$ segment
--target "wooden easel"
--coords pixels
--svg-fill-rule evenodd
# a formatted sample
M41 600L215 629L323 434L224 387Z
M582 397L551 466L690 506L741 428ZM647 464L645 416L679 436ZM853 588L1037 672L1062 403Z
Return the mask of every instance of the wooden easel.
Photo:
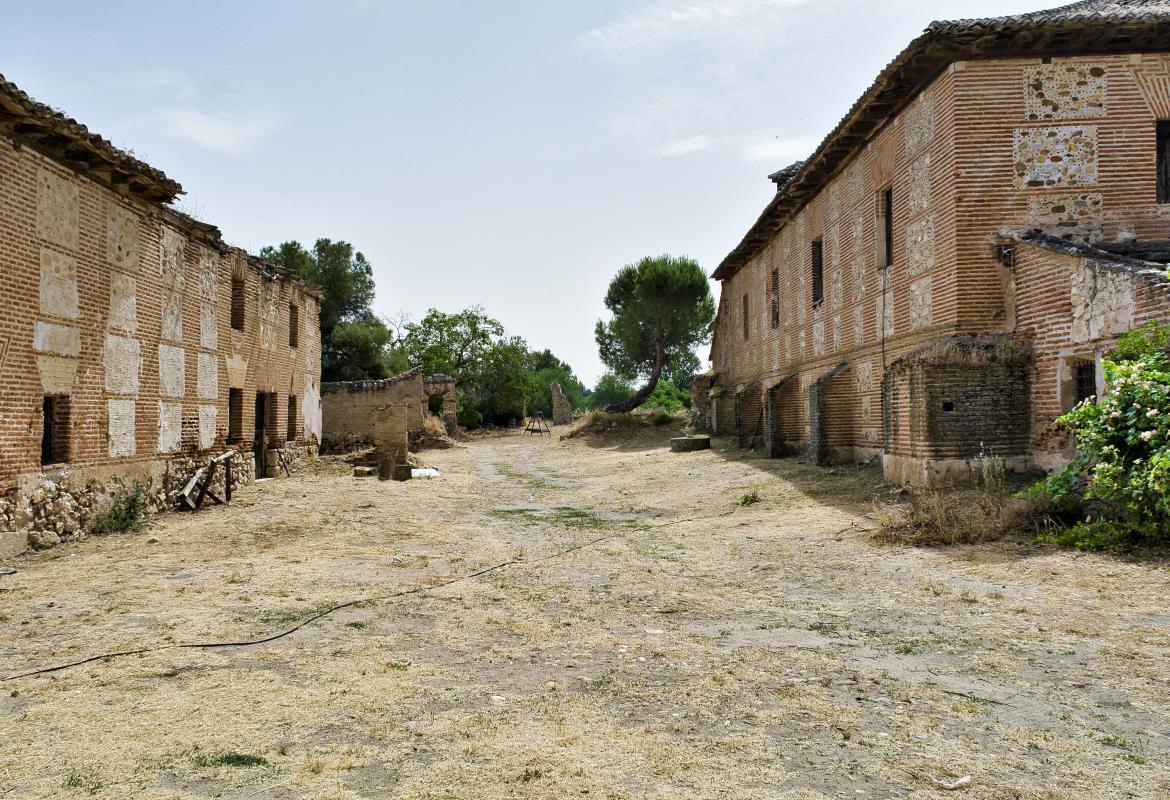
M210 458L206 467L202 467L197 470L180 493L183 503L188 509L193 511L199 509L208 495L218 504L230 503L232 491L232 464L236 453L232 449L220 455ZM221 499L211 488L216 472L220 465L224 467L225 477L225 499ZM197 487L198 492L193 501L191 496Z
M551 437L551 431L541 412L536 412L530 419L524 433L534 433L542 436L547 432Z

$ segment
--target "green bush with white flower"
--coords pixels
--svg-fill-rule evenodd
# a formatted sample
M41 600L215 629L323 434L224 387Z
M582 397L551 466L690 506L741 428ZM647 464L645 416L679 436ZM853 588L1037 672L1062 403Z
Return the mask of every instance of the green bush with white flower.
M1056 542L1086 549L1104 549L1135 540L1170 542L1170 355L1170 324L1153 323L1122 337L1113 353L1102 362L1107 392L1101 399L1085 401L1057 421L1076 435L1077 456L1065 468L1034 487L1033 493L1048 495L1058 516L1077 518L1073 524L1049 535Z

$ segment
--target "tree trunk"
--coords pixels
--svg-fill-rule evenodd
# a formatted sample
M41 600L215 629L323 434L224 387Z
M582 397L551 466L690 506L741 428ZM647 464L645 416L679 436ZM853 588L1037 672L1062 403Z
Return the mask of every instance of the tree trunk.
M641 388L629 399L611 404L603 409L606 413L627 413L643 404L654 390L660 378L664 365L664 360L661 343L657 347L655 365L646 384Z

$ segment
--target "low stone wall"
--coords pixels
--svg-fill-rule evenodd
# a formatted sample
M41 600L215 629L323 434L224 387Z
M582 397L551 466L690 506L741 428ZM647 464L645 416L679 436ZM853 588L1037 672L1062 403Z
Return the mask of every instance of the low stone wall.
M442 418L449 434L457 429L455 381L444 374L423 377L417 369L387 379L364 381L323 383L321 395L323 418L322 447L336 452L376 444L375 421L380 411L391 406L400 406L406 416L406 428L413 443L423 437L423 421L430 397L442 397Z
M17 485L0 497L0 557L11 557L30 549L45 550L63 542L83 539L96 518L107 510L119 495L140 486L144 493L144 511L149 516L176 507L180 493L192 476L215 452L196 456L137 463L130 468L62 468L20 477ZM240 452L232 465L232 491L251 484L256 473L252 452ZM317 453L316 445L309 442L288 442L281 448L291 465ZM219 469L212 485L213 491L223 498L225 473Z

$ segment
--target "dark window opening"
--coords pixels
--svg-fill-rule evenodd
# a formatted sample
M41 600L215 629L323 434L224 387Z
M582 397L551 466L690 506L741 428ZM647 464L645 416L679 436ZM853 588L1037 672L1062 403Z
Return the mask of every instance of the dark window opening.
M69 462L69 434L70 400L69 396L44 396L42 407L42 424L41 465L65 463Z
M1159 120L1156 128L1157 158L1157 202L1161 204L1170 204L1170 120Z
M295 441L298 437L297 396L288 396L287 421L287 441Z
M742 331L744 340L749 339L749 299L747 294L744 294L742 301Z
M893 190L891 185L880 191L878 195L878 215L877 268L885 269L893 265L894 241L894 221Z
M774 330L779 327L780 319L779 280L778 270L771 271L771 326Z
M231 328L242 331L244 328L245 306L245 284L243 280L233 278L232 282L231 305Z
M811 244L812 299L814 306L820 305L824 299L824 276L823 253L823 239L816 239Z
M1094 362L1083 362L1076 365L1075 380L1075 402L1080 403L1096 396L1097 392L1096 373L1096 366Z
M944 401L942 404L942 408L944 412L953 412L955 409L955 404L951 401Z
M242 389L236 388L230 388L228 398L228 434L227 443L232 444L237 444L243 440L243 398Z
M298 345L299 317L299 306L289 304L289 346L295 349Z

